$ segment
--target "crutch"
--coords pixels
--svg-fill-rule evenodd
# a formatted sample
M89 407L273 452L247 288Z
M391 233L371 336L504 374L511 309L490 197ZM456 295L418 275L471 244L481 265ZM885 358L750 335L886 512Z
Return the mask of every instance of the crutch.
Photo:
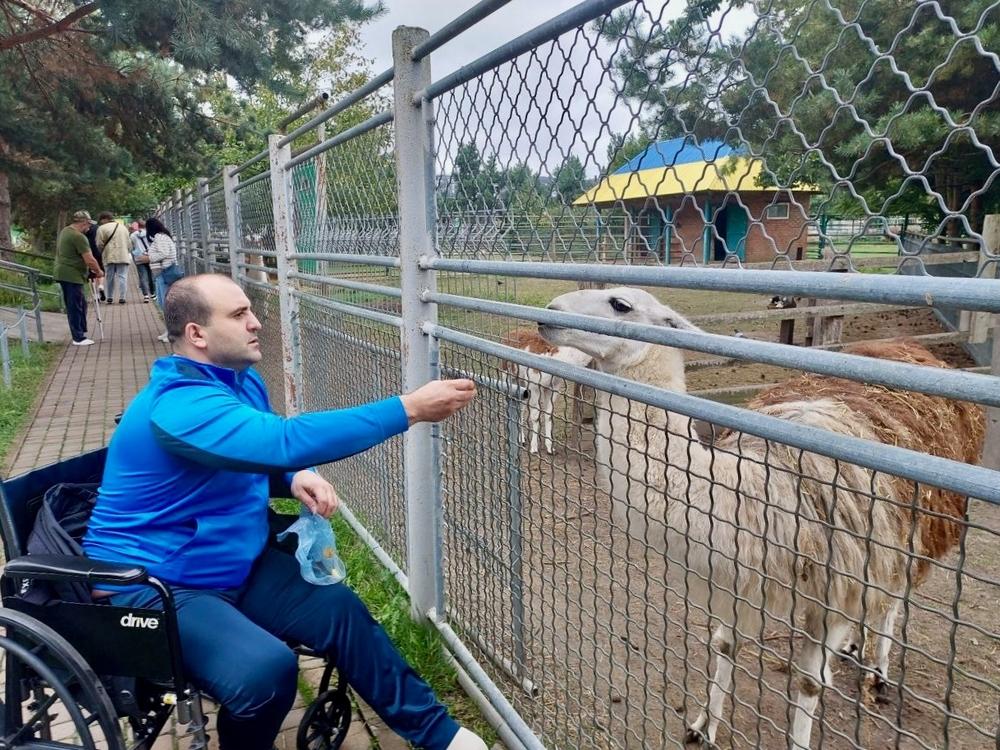
M90 286L92 294L92 301L95 308L96 317L101 340L104 341L104 334L103 321L101 313L101 304L99 298L96 279L92 278L90 280Z

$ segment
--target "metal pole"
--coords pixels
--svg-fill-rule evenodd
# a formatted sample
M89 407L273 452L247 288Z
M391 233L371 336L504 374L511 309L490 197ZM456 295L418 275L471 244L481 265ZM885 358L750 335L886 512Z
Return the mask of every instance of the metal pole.
M8 389L12 387L11 370L10 355L7 336L8 330L5 324L0 329L0 359L2 359L2 367L4 384Z
M171 209L171 225L167 227L174 234L177 253L177 262L181 264L181 267L185 267L184 262L184 238L183 215L183 199L181 190L177 189L174 193Z
M423 324L438 318L436 306L421 299L422 291L436 289L436 274L420 267L420 258L434 255L433 126L433 105L429 102L413 105L414 93L429 85L431 76L429 56L415 63L412 59L414 49L430 37L426 30L400 26L393 32L395 152L398 198L402 303L401 351L403 390L412 391L435 377L430 340L422 331ZM441 528L436 522L440 515L441 497L434 492L439 470L431 425L419 423L406 432L404 444L404 490L407 514L407 556L411 616L418 621L426 620L429 610L443 612Z
M29 276L29 281L32 292L32 300L38 339L38 343L44 343L43 326L41 311L40 295L38 290L37 281L37 274L31 273Z
M466 30L509 3L512 0L482 0L436 32L424 43L420 45L414 50L413 59L420 60L445 44L454 39Z
M300 344L298 328L298 297L292 293L293 280L289 278L289 272L297 270L297 262L289 257L295 250L290 189L290 174L286 167L291 158L290 145L280 146L281 135L274 134L268 137L272 196L275 247L277 266L285 408L285 415L291 416L301 412L302 398L300 379L301 370Z
M1000 408L991 407L986 410L986 431L981 461L982 466L994 469L1000 469ZM983 230L984 245L981 252L992 255L1000 251L1000 214L992 214L985 216ZM991 347L991 374L1000 376L1000 315L992 315L993 327L990 335Z
M327 159L321 155L316 161L316 182L315 186L316 198L314 222L315 232L315 241L312 248L314 252L326 236L327 200ZM326 276L328 269L328 262L313 263L313 271ZM325 140L326 132L326 122L318 124L317 131L317 140L321 143Z
M22 352L26 360L30 358L30 353L28 337L26 312L23 308L19 306L18 311L19 318L18 322L19 326L19 333L21 342Z
M329 93L325 92L321 92L292 112L288 114L277 123L276 129L283 133L286 127L306 114L323 105L329 98Z
M196 272L195 266L197 253L193 217L195 202L195 192L193 188L185 192L184 197L184 201L182 223L184 227L186 254L186 262L184 266L185 272L190 274Z
M508 485L507 489L509 513L509 530L512 620L514 651L514 675L523 682L526 659L524 628L525 621L523 571L523 537L522 533L523 517L521 483L520 439L522 427L522 400L507 394L505 398L507 423L506 468Z
M289 144L304 133L314 128L320 123L325 122L346 109L365 98L390 82L393 77L393 69L391 68L376 76L360 87L346 95L331 106L294 130L282 139L282 145ZM249 162L239 168L241 169L253 162Z
M196 198L198 202L200 223L199 230L197 234L202 260L201 272L211 272L212 268L210 260L209 246L210 236L208 200L207 195L209 191L209 182L207 178L198 178L197 183ZM199 269L193 267L192 272L198 273Z
M238 264L241 258L240 245L241 240L239 210L239 197L236 188L239 183L239 178L234 165L227 165L223 170L224 195L230 264L230 273L234 282L239 283L239 269Z

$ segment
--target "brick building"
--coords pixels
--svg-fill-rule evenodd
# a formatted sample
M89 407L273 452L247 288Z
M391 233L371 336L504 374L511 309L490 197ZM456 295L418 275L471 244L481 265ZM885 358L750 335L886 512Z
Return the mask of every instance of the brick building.
M778 254L787 254L792 258L803 257L808 243L808 215L810 199L817 190L809 186L796 186L793 191L767 186L762 159L743 156L744 151L714 140L696 144L689 138L679 138L655 143L575 200L574 205L596 208L600 216L602 247L622 249L635 262L658 259L666 263L723 261L730 254L748 262L770 261Z

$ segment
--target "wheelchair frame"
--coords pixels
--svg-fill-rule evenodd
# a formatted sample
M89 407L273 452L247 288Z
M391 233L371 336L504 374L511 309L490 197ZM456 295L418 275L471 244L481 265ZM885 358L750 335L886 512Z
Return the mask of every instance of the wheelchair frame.
M103 448L0 481L0 536L7 561L0 576L0 650L5 654L3 704L0 710L0 748L79 747L94 750L101 744L109 750L150 750L176 707L178 722L187 725L190 750L208 750L208 735L201 694L185 677L175 607L170 589L139 566L103 562L69 555L27 555L26 543L44 492L56 484L100 482L107 450ZM325 666L315 701L306 710L297 731L297 750L337 750L346 736L352 715L346 681L340 678L331 690L334 662L328 657L289 643L299 655L325 658ZM84 603L55 601L38 604L24 597L36 582L75 582L93 585L146 585L159 594L163 609L121 608L99 601ZM53 731L61 717L49 712L58 704L72 723L74 740L54 742ZM127 719L132 731L129 742L121 730L121 719ZM285 527L295 519L289 516L276 516Z

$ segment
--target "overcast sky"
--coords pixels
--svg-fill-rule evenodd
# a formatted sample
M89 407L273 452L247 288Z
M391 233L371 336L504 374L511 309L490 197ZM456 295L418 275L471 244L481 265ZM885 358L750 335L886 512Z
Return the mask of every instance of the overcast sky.
M563 49L542 48L544 63L524 56L516 61L516 72L508 63L495 74L488 74L481 85L466 84L452 96L446 95L438 103L439 170L449 171L458 142L474 140L485 155L496 155L501 164L526 161L534 168L551 173L571 153L583 159L588 174L594 175L605 162L610 133L632 130L637 113L615 94L613 80L604 72L612 51L602 44L596 55L590 48L596 34L589 27L583 39L571 32L560 39ZM575 5L580 0L514 0L432 54L432 77L436 80ZM400 25L418 26L434 33L474 4L476 0L384 0L388 12L362 29L363 55L373 59L373 73L379 73L391 66L391 31ZM645 0L644 10L665 19L676 16L684 4L676 0ZM723 27L737 32L746 18L731 17Z
M592 148L598 160L604 160L609 130L592 121L598 110L612 115L613 127L623 130L628 128L628 117L622 115L623 105L614 105L611 87L604 87L596 107L590 108L590 118L582 113L573 124L563 123L560 132L550 133L544 124L558 124L556 105L542 113L524 84L518 80L503 89L506 96L498 95L495 85L490 94L476 86L476 103L467 99L460 103L448 96L439 103L439 151L443 154L438 168L449 172L458 142L474 140L485 155L494 155L503 163L526 161L535 169L550 171L559 167L567 152L575 153L587 162L587 172L596 175L598 168L593 159L587 160L586 151ZM432 54L432 77L436 80L577 4L579 0L514 0ZM396 27L405 25L423 27L433 34L474 4L476 0L386 0L387 13L361 30L366 56L374 59L374 72L380 72L391 66L391 33ZM596 59L586 66L586 54L576 53L576 67L593 79L598 66ZM521 70L536 76L541 72L539 64L526 65L522 62ZM458 109L475 111L470 119L458 122ZM557 84L569 93L574 89L573 83L565 77ZM552 89L545 85L534 98L536 103ZM512 110L518 110L524 121L512 116ZM501 83L490 76L490 83ZM560 67L565 56L560 54ZM511 67L505 66L507 76Z

